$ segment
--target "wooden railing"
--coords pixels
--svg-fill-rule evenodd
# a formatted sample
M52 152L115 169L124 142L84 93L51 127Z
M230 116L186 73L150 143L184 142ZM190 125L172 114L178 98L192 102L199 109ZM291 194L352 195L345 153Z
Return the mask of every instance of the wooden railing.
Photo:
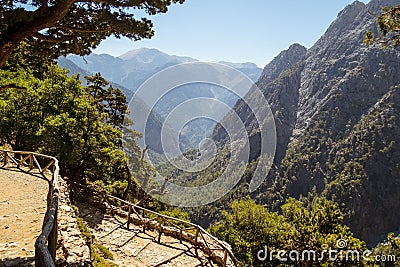
M152 211L115 197L109 195L105 195L110 199L112 199L122 204L126 207L128 207L128 212L122 212L121 208L119 212L127 217L127 228L131 222L138 225L141 225L144 232L146 228L158 231L158 242L160 242L161 236L163 234L176 238L181 241L185 241L191 244L205 253L215 262L219 265L224 267L227 266L228 258L231 265L237 266L239 262L238 261L228 246L210 234L200 226L189 222L165 215Z
M44 266L46 267L55 266L56 249L58 228L57 219L59 195L58 180L59 171L58 160L53 157L41 154L30 152L0 150L1 159L4 168L7 164L12 164L22 171L30 172L35 169L47 180L49 181L49 192L47 198L47 209L43 224L42 231L35 243L35 266L40 267ZM46 176L46 174L51 174L51 180Z
M235 257L228 245L219 240L210 234L199 225L158 213L129 202L95 189L91 188L92 194L97 194L112 210L113 214L118 214L127 218L126 224L128 228L131 223L141 226L144 232L148 229L153 230L158 232L158 243L162 234L176 238L181 242L186 241L195 247L196 251L199 249L209 257L213 261L220 266L240 266L240 262ZM0 150L0 159L3 163L3 167L10 163L19 169L28 172L36 168L45 179L49 179L47 174L51 174L46 215L43 223L42 232L36 240L35 245L35 266L42 267L55 266L57 235L58 228L57 219L59 195L58 180L59 171L58 160L53 157L41 154L30 152Z
M112 213L127 218L126 223L128 229L131 223L142 227L142 231L144 232L148 229L158 232L158 242L160 242L162 234L178 239L182 243L183 241L187 242L195 247L196 251L199 249L209 257L212 261L220 266L241 266L239 260L235 257L228 244L224 243L213 236L200 226L183 220L158 213L129 202L95 189L91 188L91 195L97 195L100 199L101 203L106 203L111 210Z

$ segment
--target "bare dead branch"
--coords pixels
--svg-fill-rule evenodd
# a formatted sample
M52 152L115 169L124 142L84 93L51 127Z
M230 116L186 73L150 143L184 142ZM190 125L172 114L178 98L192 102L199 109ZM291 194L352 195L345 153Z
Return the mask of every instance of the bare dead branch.
M168 177L166 178L165 179L163 185L158 189L153 189L148 192L145 196L136 203L136 205L140 206L140 205L145 203L152 198L152 196L156 195L160 195L160 196L164 195L168 193L165 189L166 189L167 182L168 182L170 178Z
M145 173L145 177L143 182L142 184L142 188L144 191L147 187L148 182L151 176L151 174L147 168L144 163L144 157L149 147L147 145L143 151L142 150L141 158L140 163L141 161L141 166L143 169Z
M378 41L381 45L386 46L391 42L397 40L395 39L400 39L400 33L389 37L386 38L388 39L382 40L383 37L379 38L378 37Z

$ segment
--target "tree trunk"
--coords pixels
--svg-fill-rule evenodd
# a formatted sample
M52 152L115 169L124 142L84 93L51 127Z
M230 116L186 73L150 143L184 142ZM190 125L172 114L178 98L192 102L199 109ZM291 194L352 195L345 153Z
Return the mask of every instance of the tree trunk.
M86 183L85 179L81 180L83 181L80 180L82 173L82 167L80 166L76 168L75 168L71 175L72 181L80 184L85 185Z
M128 184L126 190L124 191L123 198L125 200L127 200L130 192L131 192L132 186L132 179L133 177L131 173L127 164L126 162L126 170L128 174Z
M0 67L4 65L6 63L8 59L11 55L15 48L15 45L14 45L10 43L3 43L0 47Z
M14 25L10 25L9 29L1 34L0 37L1 44L0 45L0 67L2 67L7 61L16 47L24 40L29 37L39 33L43 29L53 26L56 24L66 15L70 8L76 0L60 0L53 6L49 7L47 2L33 13L33 19L27 20L25 26L21 21L21 25L16 26Z

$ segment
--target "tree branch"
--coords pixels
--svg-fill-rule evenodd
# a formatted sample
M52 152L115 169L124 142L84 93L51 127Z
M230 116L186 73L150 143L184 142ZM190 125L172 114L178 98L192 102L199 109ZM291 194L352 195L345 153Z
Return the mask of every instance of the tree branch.
M46 4L41 6L40 8L33 12L33 16L30 20L26 21L26 24L19 28L11 27L1 34L2 41L0 57L0 67L4 65L14 50L20 42L24 40L28 37L34 35L35 33L40 35L38 31L54 26L59 21L67 14L69 10L76 0L58 0L56 4L50 7Z
M75 31L73 32L85 33L89 33L93 32L102 33L107 32L113 29L111 28L113 27L109 26L105 29L86 29L71 27L60 25L55 27L62 30Z
M148 181L150 178L151 174L148 170L144 164L144 157L149 147L147 145L143 151L142 150L141 161L141 165L145 173L145 176L142 186L143 191L145 191L146 187L147 187Z
M24 89L26 90L27 88L20 86L19 86L15 84L10 84L6 85L0 86L0 92L2 92L8 89L22 89L20 90Z
M145 203L152 198L152 196L156 195L160 195L160 196L164 195L168 193L165 189L166 189L166 186L170 178L168 177L166 178L165 178L164 182L160 188L158 189L153 189L149 191L147 195L146 195L136 203L137 206L141 206L140 205Z
M46 0L42 0L41 3L42 3L42 7L48 7L48 1Z
M399 33L388 37L389 36L382 36L377 38L375 42L380 44L385 47L389 45L388 44L391 42L395 42L393 41L398 40L400 39L400 33Z
M95 3L102 4L110 6L126 7L130 7L135 8L136 6L138 7L142 5L144 1L142 1L134 6L134 5L122 2L122 1L117 4L111 4L109 0L89 0L91 1L85 0L78 0L75 2L80 3L86 3L91 2Z
M36 32L32 34L32 36L43 41L51 43L59 43L64 42L70 40L70 38L64 37L57 38L50 36L42 34L38 32Z

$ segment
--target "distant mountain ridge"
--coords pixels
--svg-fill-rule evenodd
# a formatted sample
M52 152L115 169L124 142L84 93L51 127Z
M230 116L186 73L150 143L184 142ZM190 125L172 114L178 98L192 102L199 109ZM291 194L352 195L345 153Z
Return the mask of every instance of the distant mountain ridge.
M67 58L81 68L89 72L95 73L100 72L102 76L109 80L122 85L135 92L139 86L154 74L170 66L183 63L196 62L199 60L189 57L183 56L169 55L156 49L140 48L128 52L118 57L116 57L106 54L90 54L84 58L74 55L69 55ZM258 66L253 63L241 63L221 62L221 63L232 67L242 71L254 81L258 79L262 71Z
M137 89L148 79L157 73L169 67L184 63L197 62L198 60L189 57L181 56L169 55L156 49L142 48L130 51L118 57L114 57L107 54L90 54L84 58L74 55L69 55L66 59L62 58L59 62L61 66L75 70L79 68L81 72L88 73L95 73L100 72L102 76L111 82L128 89L124 91L129 101ZM146 141L151 149L159 153L163 152L159 137L155 137L161 130L160 123L162 124L172 109L185 101L192 99L202 97L217 99L231 107L235 104L238 99L237 95L226 90L212 85L193 85L174 88L166 95L152 108L157 120L153 120L149 123L158 130L150 131L150 139ZM211 134L217 122L210 120L199 120L185 126L184 129L171 129L177 133L181 132L182 144L183 148L197 147L200 141ZM255 82L260 76L262 69L258 68L256 64L247 62L245 63L233 63L224 61L220 63L236 69L244 74L251 80ZM216 120L222 119L225 114L219 110L215 110L214 115ZM196 105L192 107L199 110L203 109L212 110L211 106L202 106ZM148 109L155 103L147 103ZM204 72L205 78L208 73Z
M127 61L131 60L143 63L154 64L158 63L157 64L161 65L160 62L164 60L163 64L173 61L182 62L186 62L199 61L190 57L181 56L169 55L163 52L153 48L149 49L150 48L140 48L138 49L129 51L125 53L118 57L119 58Z

